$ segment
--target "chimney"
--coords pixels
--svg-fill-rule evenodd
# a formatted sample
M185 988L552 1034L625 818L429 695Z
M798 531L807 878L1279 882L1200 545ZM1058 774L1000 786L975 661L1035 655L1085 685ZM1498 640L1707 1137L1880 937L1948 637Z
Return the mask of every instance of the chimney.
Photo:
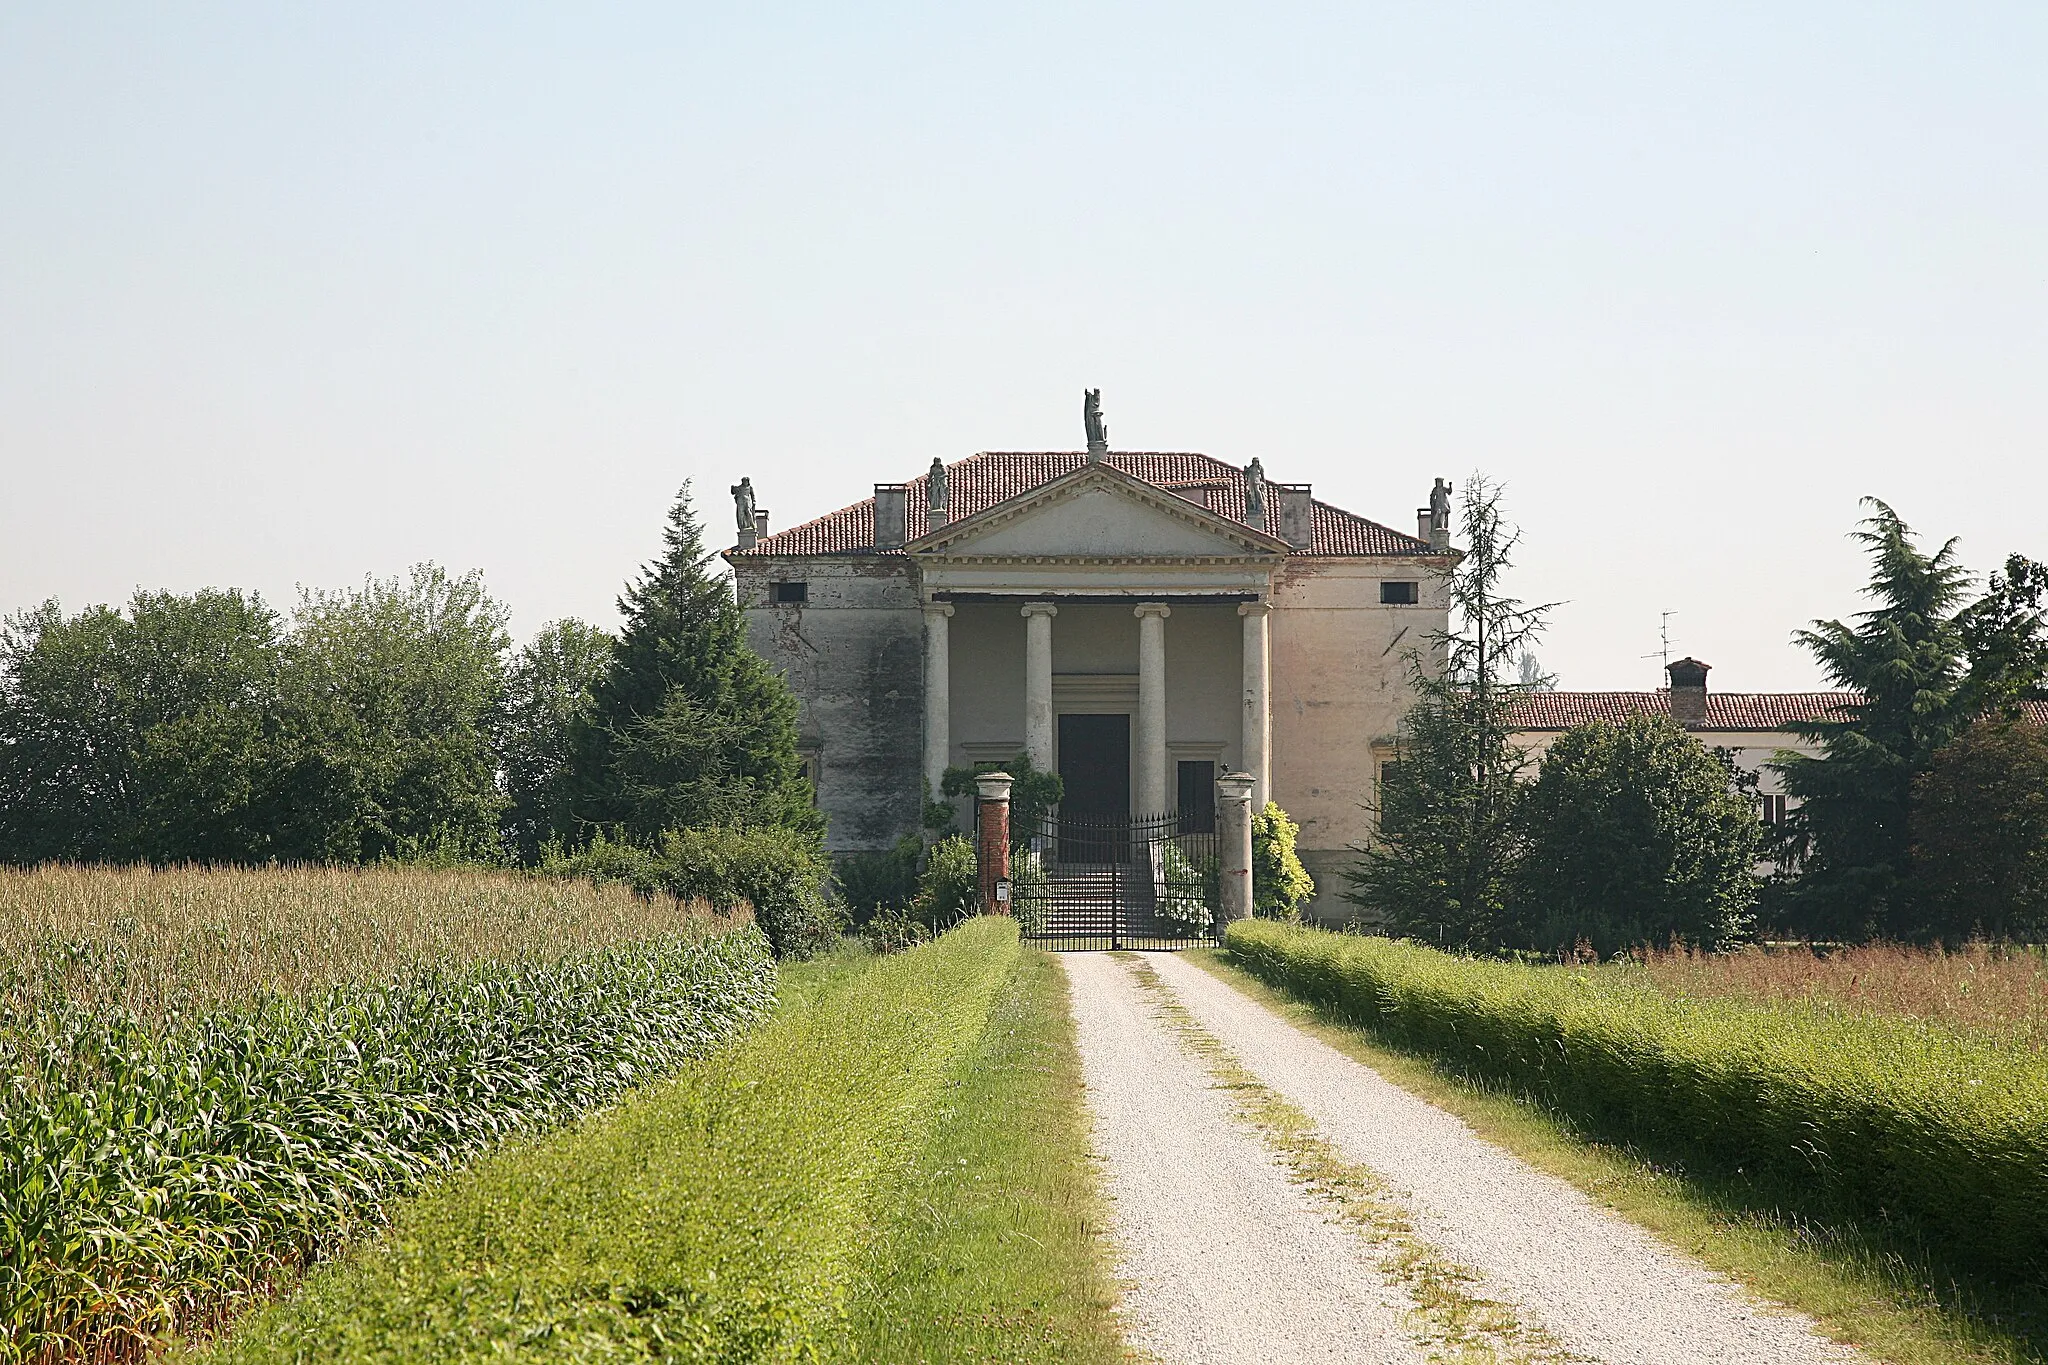
M1433 517L1431 509L1426 507L1416 509L1417 525L1416 538L1425 541L1430 541Z
M888 484L877 483L874 487L874 501L875 547L883 550L901 548L906 541L906 529L908 486L900 483Z
M1689 728L1697 728L1705 724L1707 705L1707 677L1711 665L1689 657L1666 665L1670 686L1670 713L1675 721Z
M1308 484L1272 484L1271 488L1277 492L1279 512L1278 536L1296 549L1308 549L1312 542L1313 533L1312 486Z
M756 510L754 514L757 540L769 537L770 515L768 509L761 508Z

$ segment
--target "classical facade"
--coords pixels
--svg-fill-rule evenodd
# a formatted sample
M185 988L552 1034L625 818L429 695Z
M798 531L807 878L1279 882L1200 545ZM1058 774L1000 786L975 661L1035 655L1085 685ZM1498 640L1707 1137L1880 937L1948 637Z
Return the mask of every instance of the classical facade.
M1438 573L1450 555L1443 488L1409 535L1314 499L1309 485L1269 482L1256 459L1243 468L1200 454L1110 452L1091 395L1087 452L979 453L901 483L878 483L871 499L773 534L747 483L735 488L740 542L729 553L753 646L786 674L801 704L801 730L835 851L885 848L919 826L923 800L949 767L1009 763L1019 752L1066 779L1064 815L1116 819L1208 809L1221 771L1249 772L1256 804L1274 799L1301 823L1300 850L1326 892L1342 891L1339 870L1366 834L1376 748L1409 704L1405 655L1447 624Z

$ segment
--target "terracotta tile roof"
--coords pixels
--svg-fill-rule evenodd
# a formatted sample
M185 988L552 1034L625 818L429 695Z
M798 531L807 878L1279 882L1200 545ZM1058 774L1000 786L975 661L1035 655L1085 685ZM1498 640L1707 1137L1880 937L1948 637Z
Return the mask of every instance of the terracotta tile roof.
M946 466L951 519L957 521L1040 486L1083 466L1084 452L1007 453L986 451ZM1244 471L1212 457L1193 453L1113 452L1106 458L1109 465L1246 525ZM767 536L753 550L730 553L758 556L796 556L893 553L874 549L874 504L871 498L814 520ZM1311 548L1296 553L1327 556L1414 555L1428 553L1428 543L1317 500L1313 505ZM908 482L907 538L915 540L929 529L925 475ZM1269 525L1256 528L1277 530L1277 495L1270 486L1265 508Z
M1670 711L1668 688L1650 692L1537 692L1518 697L1511 710L1511 723L1521 730L1560 730L1592 721L1616 722L1643 715L1668 715ZM1738 693L1708 691L1706 717L1699 729L1734 731L1778 731L1795 722L1829 718L1836 708L1859 700L1859 693L1844 691L1793 693Z

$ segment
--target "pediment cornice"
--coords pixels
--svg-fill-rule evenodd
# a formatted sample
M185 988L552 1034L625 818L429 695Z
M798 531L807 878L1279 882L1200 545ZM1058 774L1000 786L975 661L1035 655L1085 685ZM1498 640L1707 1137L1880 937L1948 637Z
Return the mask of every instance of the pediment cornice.
M1090 465L965 518L929 532L905 545L905 552L917 560L967 564L1269 564L1291 552L1288 542L1209 510L1108 465ZM1055 509L1061 504L1102 489L1237 546L1236 553L1152 556L1140 555L1059 555L975 554L970 547L956 552L952 547Z

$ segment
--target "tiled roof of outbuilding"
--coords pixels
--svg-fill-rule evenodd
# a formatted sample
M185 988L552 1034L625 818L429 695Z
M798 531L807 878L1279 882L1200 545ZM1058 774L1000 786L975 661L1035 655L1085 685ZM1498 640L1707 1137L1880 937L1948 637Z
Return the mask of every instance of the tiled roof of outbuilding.
M1078 470L1086 460L1084 452L983 452L946 466L950 520L959 521ZM1105 460L1110 466L1246 525L1244 471L1207 455L1191 453L1113 452ZM795 556L896 553L901 550L877 551L874 545L874 502L872 498L764 538L751 550L731 553L754 556ZM1312 544L1303 554L1326 556L1380 556L1428 554L1428 543L1317 500L1313 505ZM925 475L908 482L906 538L915 540L929 529ZM1269 483L1265 525L1255 529L1278 531L1277 490Z
M1510 724L1520 730L1560 730L1593 721L1618 722L1638 716L1670 715L1669 689L1651 692L1534 692L1517 697L1510 710ZM1833 718L1830 713L1861 698L1857 692L1837 691L1798 693L1744 693L1708 691L1705 720L1695 728L1713 731L1779 731L1796 722Z
M1830 714L1861 701L1862 693L1845 690L1797 693L1754 693L1708 692L1706 718L1697 728L1712 731L1778 731L1805 720L1848 719L1847 713ZM1668 688L1652 692L1543 692L1523 694L1514 701L1509 710L1510 725L1519 730L1563 730L1579 724L1598 721L1617 722L1638 716L1670 714ZM2021 715L2034 724L2048 725L2048 701L2020 702Z

